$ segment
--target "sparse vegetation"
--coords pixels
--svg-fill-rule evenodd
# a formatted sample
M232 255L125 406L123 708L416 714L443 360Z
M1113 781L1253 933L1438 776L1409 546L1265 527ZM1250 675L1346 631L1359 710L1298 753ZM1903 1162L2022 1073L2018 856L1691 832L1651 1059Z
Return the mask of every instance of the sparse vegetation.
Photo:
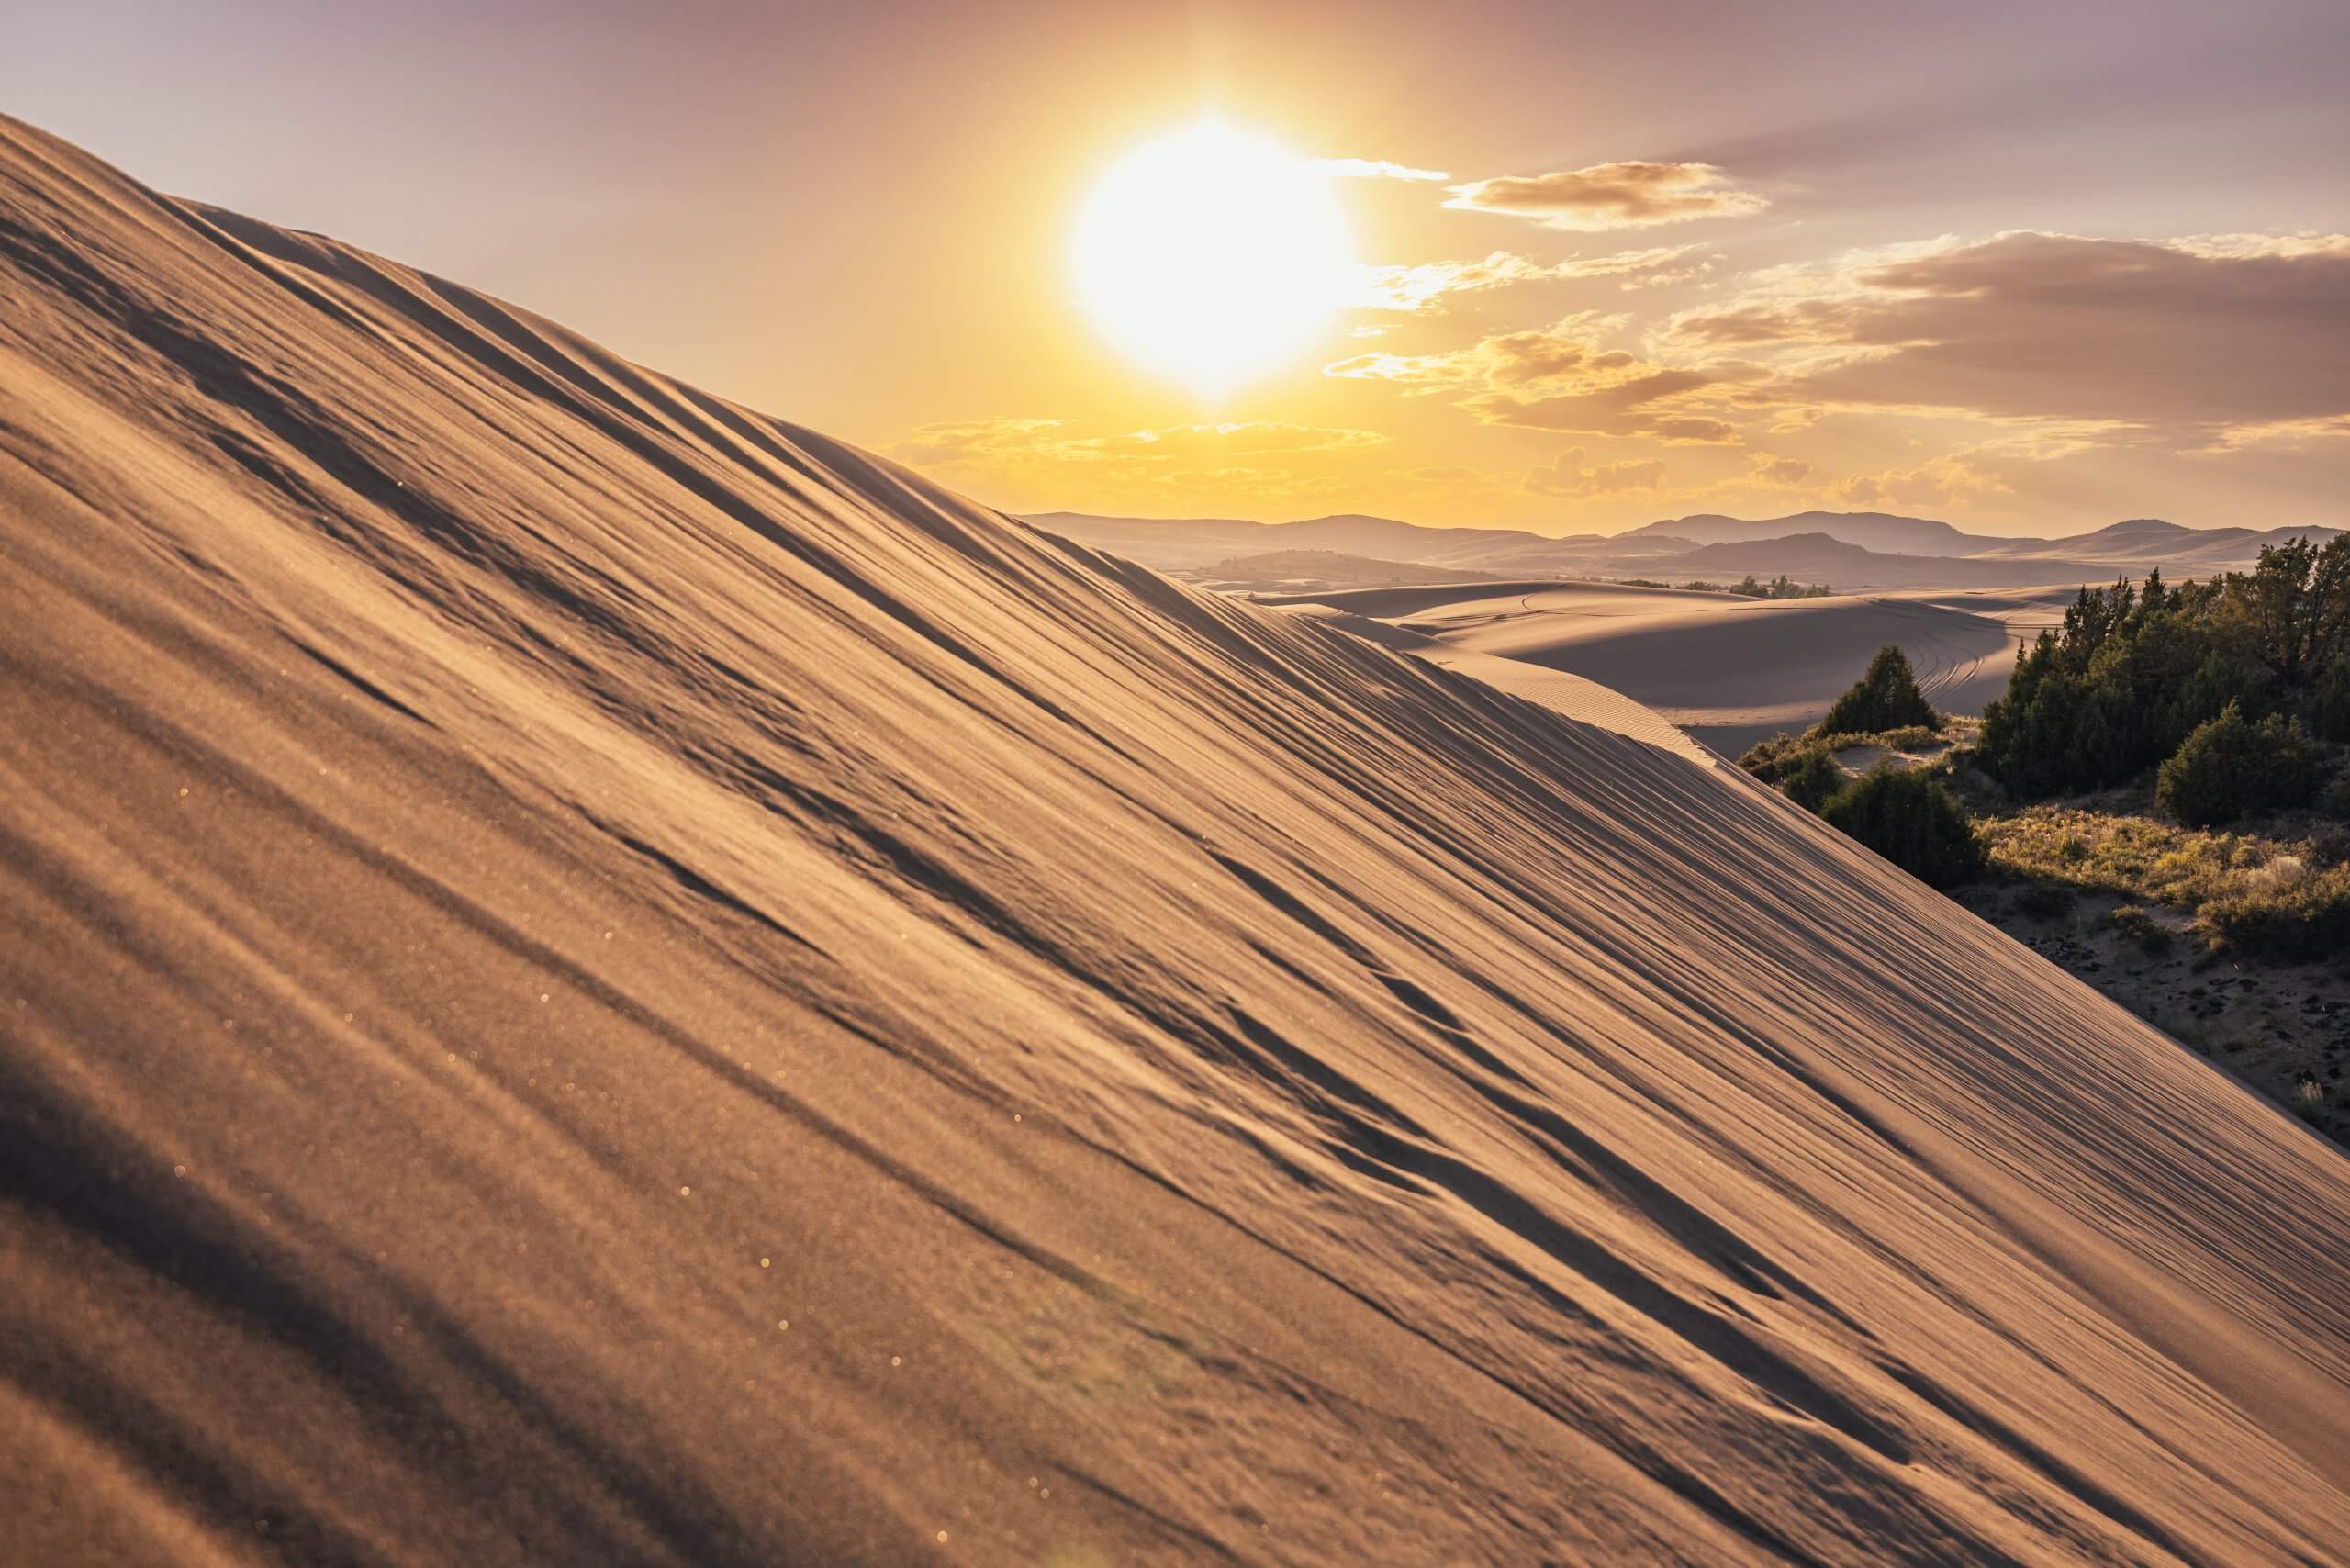
M2151 954L2167 951L2173 945L2177 937L2172 930L2143 907L2135 904L2123 904L2114 909L2107 917L2109 924L2144 952Z
M1698 580L1677 584L1654 579L1636 578L1620 579L1623 586L1730 593L1745 597L1774 600L1831 597L1833 589L1827 584L1806 585L1795 583L1785 573L1765 583L1748 573L1740 582L1732 584Z
M1861 679L1832 704L1816 730L1821 734L1877 734L1916 727L1939 732L1942 722L1920 691L1910 663L1898 646L1888 643L1879 649Z
M1831 794L1818 809L1822 819L1933 887L1950 888L1978 875L1985 864L1983 848L1963 807L1941 780L1921 771L1876 767Z
M2195 729L2157 771L2156 801L2164 810L2190 826L2210 826L2232 821L2243 815L2307 804L2319 782L2319 763L2299 719L2273 712L2255 725L2246 722L2236 700L2231 700L2219 716Z
M1818 813L1830 797L1844 785L1848 778L1834 759L1831 751L1822 745L1804 748L1793 763L1780 772L1779 786L1787 796L1807 810Z
M2121 900L2099 923L2150 956L2192 936L2199 951L2288 961L2350 957L2350 534L2316 548L2300 542L2265 551L2254 572L2172 588L2159 577L2080 592L2059 631L2044 633L2020 655L2008 691L1974 731L1933 714L1899 649L1888 646L1813 730L1761 743L1740 766L1941 887L1982 874L2012 890L1983 905L2006 919L2065 922L2083 895ZM1906 765L1915 783L1894 787L1853 776L1872 752Z
M2008 789L2027 798L2100 789L2123 782L2176 755L2195 732L2233 708L2247 723L2279 714L2327 738L2350 738L2350 674L2336 673L2350 658L2350 534L2316 547L2304 541L2264 548L2255 570L2171 588L2155 571L2138 586L2126 578L2105 589L2083 588L2059 630L2044 633L2020 655L2007 694L1986 710L1980 766Z

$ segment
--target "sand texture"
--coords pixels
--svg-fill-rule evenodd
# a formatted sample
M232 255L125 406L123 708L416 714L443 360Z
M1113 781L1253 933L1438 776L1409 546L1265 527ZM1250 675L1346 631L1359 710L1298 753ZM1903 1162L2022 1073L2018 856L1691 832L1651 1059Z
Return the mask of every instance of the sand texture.
M331 242L166 199L33 130L0 120L0 1520L10 1562L82 1564L2167 1563L2341 1562L2350 1528L2350 1171L2340 1154L2127 1014L1736 773L1303 617L1223 599L999 517L861 453L653 375L526 312Z

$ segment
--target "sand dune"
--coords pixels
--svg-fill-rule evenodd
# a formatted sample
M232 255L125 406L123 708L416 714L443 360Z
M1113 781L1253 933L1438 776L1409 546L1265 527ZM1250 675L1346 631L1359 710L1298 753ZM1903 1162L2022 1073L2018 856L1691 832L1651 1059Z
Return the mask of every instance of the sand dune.
M2070 600L2076 589L1950 591L1767 601L1722 593L1583 583L1520 583L1326 591L1289 598L1395 622L1451 650L1582 677L1623 693L1730 756L1768 735L1813 724L1886 642L1904 646L1932 700L1948 711L1972 714L2004 691L2018 645ZM1526 677L1505 666L1484 666L1486 678L1524 696L1539 697Z
M623 363L544 320L337 244L159 197L37 132L0 121L0 1515L14 1561L46 1563L2322 1562L2350 1536L2350 1171L2337 1153L2121 1011L1742 778L1299 617L1220 599L998 517L867 455Z

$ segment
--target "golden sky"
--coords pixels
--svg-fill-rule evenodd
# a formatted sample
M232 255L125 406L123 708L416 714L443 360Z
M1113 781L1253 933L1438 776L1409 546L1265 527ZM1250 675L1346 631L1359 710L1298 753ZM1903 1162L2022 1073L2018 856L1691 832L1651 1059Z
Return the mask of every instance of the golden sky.
M1285 518L1363 510L1428 522L1602 532L1695 510L1764 517L1814 507L1907 510L1992 533L2062 533L2143 514L2199 525L2342 524L2350 465L2349 10L2335 0L1923 6L1849 4L1449 5L1075 6L421 5L357 16L320 6L93 0L19 17L0 66L0 104L170 190L341 237L503 295L722 395L885 451L1007 510ZM1207 121L1290 161L1181 157L1118 192L1111 238L1086 241L1087 212L1124 159ZM1348 268L1333 282L1325 217L1336 217ZM1217 342L1237 318L1257 354Z

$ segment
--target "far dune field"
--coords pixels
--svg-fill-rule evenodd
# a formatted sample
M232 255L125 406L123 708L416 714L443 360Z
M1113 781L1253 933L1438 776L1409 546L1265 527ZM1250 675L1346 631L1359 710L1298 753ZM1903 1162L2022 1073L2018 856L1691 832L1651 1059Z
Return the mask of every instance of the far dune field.
M2003 691L2019 646L2061 616L2078 585L2019 589L1927 590L1772 601L1718 592L1584 582L1526 581L1352 589L1259 599L1276 605L1315 604L1386 623L1428 641L1415 649L1433 661L1457 666L1461 655L1480 655L1479 677L1539 701L1540 677L1512 666L1579 675L1643 704L1725 755L1734 756L1760 739L1814 723L1885 643L1901 645L1938 708L1972 716Z

